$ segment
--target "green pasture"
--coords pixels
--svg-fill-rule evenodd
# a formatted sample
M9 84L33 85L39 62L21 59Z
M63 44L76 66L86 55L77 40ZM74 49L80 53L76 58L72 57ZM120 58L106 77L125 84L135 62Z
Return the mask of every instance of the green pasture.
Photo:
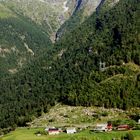
M0 19L3 18L14 17L13 13L11 12L13 11L11 11L5 7L1 4L0 5Z
M121 136L126 134L127 133L132 133L135 138L135 140L140 140L140 130L136 130L132 131L133 130L127 131L120 131L122 132L118 131L108 132L97 133L91 132L88 130L83 131L75 134L67 134L63 133L58 135L52 136L47 135L37 136L34 134L38 131L42 131L45 129L43 128L34 128L30 129L26 128L21 128L17 129L17 130L10 133L0 138L0 140L112 140L112 138L120 138Z

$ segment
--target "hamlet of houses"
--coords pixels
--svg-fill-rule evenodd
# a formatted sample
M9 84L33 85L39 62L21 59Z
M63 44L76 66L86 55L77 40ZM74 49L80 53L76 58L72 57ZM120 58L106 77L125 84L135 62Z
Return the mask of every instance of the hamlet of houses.
M62 133L60 132L64 132L68 134L72 134L77 133L77 129L74 127L68 127L64 129L66 130L62 130L61 128L50 127L50 129L48 126L46 129L45 127L45 132L46 132L50 135L56 135ZM93 131L97 132L95 131L102 132L112 131L112 124L97 124L93 130ZM122 126L123 128L123 125Z
M48 127L44 129L46 130L44 131L48 132L49 135L54 135L62 133L60 132L66 132L68 134L73 134L77 132L75 127L69 127L67 128L63 131L62 130L61 128L49 127L51 128Z
M114 130L122 131L123 130L130 130L131 128L129 125L125 124L118 125L118 126L113 128L112 123L110 122L106 123L100 124L95 124L97 125L93 127L95 128L91 130L95 132L99 131L97 132L108 132ZM77 133L77 129L74 127L67 127L62 130L62 128L48 127L45 128L45 132L46 132L50 135L57 135L63 132L67 133L68 134L72 134ZM138 121L138 125L140 125L140 118ZM82 130L81 128L80 130Z

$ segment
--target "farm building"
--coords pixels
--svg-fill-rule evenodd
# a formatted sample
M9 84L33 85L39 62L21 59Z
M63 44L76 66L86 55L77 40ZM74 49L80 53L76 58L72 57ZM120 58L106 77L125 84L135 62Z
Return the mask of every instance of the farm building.
M103 132L104 131L112 131L112 124L110 123L106 124L97 124L94 130L95 131Z
M53 126L49 127L48 125L45 129L45 131L49 132L47 131L50 129L55 129L55 127Z
M129 125L119 125L117 128L117 130L129 130L130 129Z
M60 133L59 129L55 128L51 128L48 130L48 134L51 135L55 135Z
M102 131L107 131L107 124L97 124L94 130L95 131L104 132Z
M110 121L107 125L107 131L112 131L112 123Z
M66 131L67 134L73 134L77 132L76 129L77 128L67 128Z

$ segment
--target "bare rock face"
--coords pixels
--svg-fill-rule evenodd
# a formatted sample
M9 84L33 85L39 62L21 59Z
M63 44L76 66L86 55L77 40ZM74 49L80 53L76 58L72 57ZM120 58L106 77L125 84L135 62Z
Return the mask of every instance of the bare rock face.
M88 16L89 15L95 11L96 7L100 4L101 0L77 0L76 2L76 6L75 10L77 10L81 8L84 8L85 14L86 12Z

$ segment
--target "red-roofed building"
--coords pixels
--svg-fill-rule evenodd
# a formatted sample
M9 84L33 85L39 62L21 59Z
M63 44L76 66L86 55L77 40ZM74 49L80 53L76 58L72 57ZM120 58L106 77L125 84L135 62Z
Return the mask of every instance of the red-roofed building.
M55 135L60 133L59 129L54 128L50 128L48 131L48 134L51 135Z
M117 130L129 130L130 129L129 125L119 125L117 128Z
M110 123L107 124L107 129L108 131L112 131L112 124Z

